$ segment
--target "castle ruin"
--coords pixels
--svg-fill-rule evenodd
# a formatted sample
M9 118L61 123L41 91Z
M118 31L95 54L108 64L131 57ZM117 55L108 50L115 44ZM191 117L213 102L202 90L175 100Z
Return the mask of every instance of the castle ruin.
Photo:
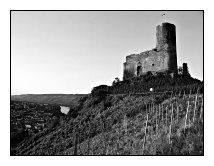
M140 53L141 54L132 54L127 56L126 58L126 62L124 63L124 67L123 80L125 80L133 77L140 76L145 74L149 71L153 73L161 72L166 73L170 73L177 74L177 63L176 42L176 29L175 25L167 22L165 22L161 24L163 25L158 25L156 28L156 46L154 49Z

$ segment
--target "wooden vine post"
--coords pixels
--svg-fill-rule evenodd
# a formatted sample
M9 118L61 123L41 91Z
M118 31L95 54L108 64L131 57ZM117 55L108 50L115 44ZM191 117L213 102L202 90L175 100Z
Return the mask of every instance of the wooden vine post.
M169 142L171 145L171 131L173 120L173 102L172 104L171 115L171 119L169 131Z
M127 133L127 126L126 113L124 116L124 123L123 124L126 135Z
M157 139L157 111L155 111L156 124L156 130L155 139Z
M189 110L189 99L188 101L187 110L185 118L185 129L187 125L188 116Z
M147 130L148 120L148 114L150 113L147 113L146 120L146 125L144 133L144 139L143 144L142 155L144 155L144 151L146 143Z
M124 120L123 125L125 132L125 140L127 143L127 122L128 124L126 117L126 113L124 116Z
M162 122L163 121L164 109L163 108L164 108L162 103Z
M77 155L78 141L78 135L76 131L75 133L75 142L74 151L74 155Z
M195 120L195 113L197 105L198 94L198 90L197 88L197 92L195 100L194 111L193 120L193 124Z
M161 117L161 107L159 103L159 116L158 120L160 121Z
M116 155L119 155L119 148L120 134L119 129L115 130L117 131L117 137L116 150Z
M106 143L105 130L105 120L101 119L102 125L102 130L103 138L103 142L104 146L103 155L106 155Z
M180 90L179 93L179 97L180 99L181 92Z
M190 89L189 100L191 96L191 91Z
M179 106L178 101L176 102L177 108L177 123L179 120Z
M203 123L203 116L202 118L203 114L203 98L202 96L202 101L200 113L200 118L199 118Z
M87 145L88 143L87 148L88 146L87 154L90 155L90 130L91 132L90 121L89 124L89 131Z
M152 112L154 115L154 103L152 103Z
M168 105L166 108L166 128L168 125L167 123L168 119Z

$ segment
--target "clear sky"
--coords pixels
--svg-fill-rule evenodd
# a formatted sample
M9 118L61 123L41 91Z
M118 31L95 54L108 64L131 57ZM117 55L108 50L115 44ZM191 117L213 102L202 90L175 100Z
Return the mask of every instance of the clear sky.
M184 62L188 63L190 74L194 77L203 80L203 13L196 11L136 11L63 11L15 11L11 13L11 86L12 94L57 93L73 94L80 93L89 93L93 87L102 84L110 85L116 76L122 79L123 73L123 64L127 55L134 53L139 53L154 48L156 44L156 35L155 28L165 20L160 14L166 13L166 21L176 25L177 49L177 53L178 67Z

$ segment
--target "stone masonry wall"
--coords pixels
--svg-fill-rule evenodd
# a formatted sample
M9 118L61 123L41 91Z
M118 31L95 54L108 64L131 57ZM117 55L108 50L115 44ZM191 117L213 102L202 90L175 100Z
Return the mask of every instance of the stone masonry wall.
M170 72L177 73L177 63L176 44L175 25L168 23L162 23L162 26L158 25L156 28L156 41L157 39L156 47L152 50L146 51L139 54L132 54L126 57L126 61L124 64L124 75L123 79L127 79L136 76L142 75L149 71L154 72L164 72L168 71Z

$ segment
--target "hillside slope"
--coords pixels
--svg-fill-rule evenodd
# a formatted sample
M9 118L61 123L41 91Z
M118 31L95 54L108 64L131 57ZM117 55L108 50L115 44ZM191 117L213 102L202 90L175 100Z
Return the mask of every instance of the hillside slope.
M148 95L143 97L139 95L132 96L108 95L104 100L99 100L89 97L82 99L79 103L76 117L70 112L67 117L62 118L58 126L43 131L26 140L19 145L14 152L14 155L203 155L203 105L203 95L201 94L166 96L163 93L158 95Z
M118 94L139 93L147 93L150 88L153 88L155 92L161 92L170 91L186 93L190 93L190 90L195 93L196 93L197 89L200 89L200 93L203 93L203 82L190 76L177 75L177 76L173 78L169 75L164 75L159 73L158 75L153 75L149 72L144 76L138 77L134 77L128 80L114 82L112 86L103 87L102 89L105 89L112 94Z
M85 94L27 94L23 95L15 95L11 96L11 100L16 101L24 101L28 102L43 103L52 104L61 105L65 106L76 105L78 101L81 97L85 96Z

